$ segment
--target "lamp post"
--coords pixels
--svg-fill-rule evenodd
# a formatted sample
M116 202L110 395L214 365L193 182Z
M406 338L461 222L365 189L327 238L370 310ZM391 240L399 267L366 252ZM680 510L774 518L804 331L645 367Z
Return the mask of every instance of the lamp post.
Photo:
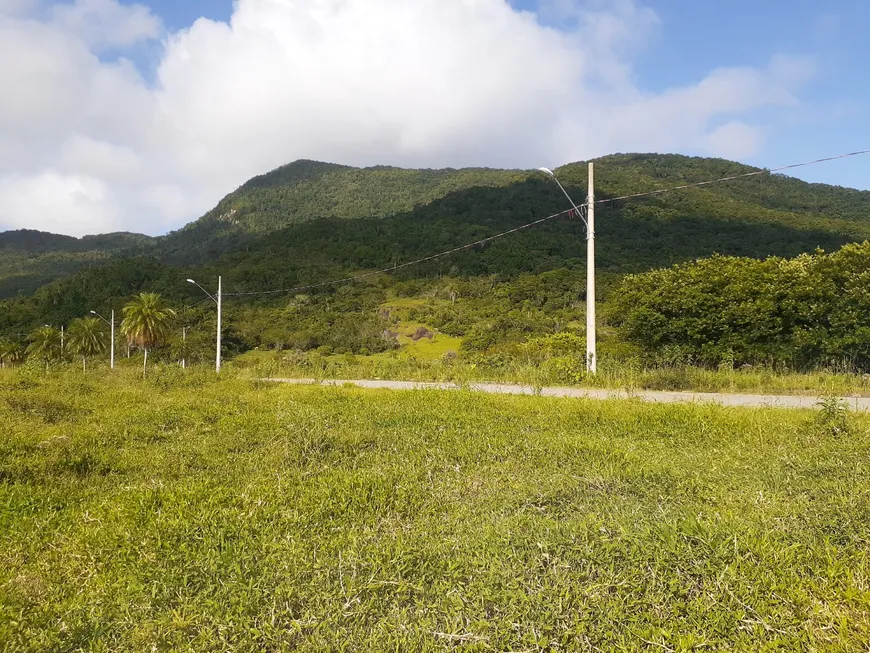
M597 373L596 303L595 294L595 231L594 164L590 162L588 166L588 180L587 213L585 217L560 182L553 171L547 168L540 168L539 171L547 175L554 180L577 213L582 218L586 228L587 246L587 315L586 338L587 350L586 359L588 372L593 375Z
M187 279L187 282L197 286L201 290L211 299L217 304L217 326L216 349L216 371L219 375L221 368L221 332L222 310L222 277L218 276L218 288L216 298L193 279Z
M64 325L61 325L60 328L60 354L61 362L63 362L64 351L65 347L65 336ZM44 327L52 328L52 325L46 324L45 323Z
M183 341L182 352L182 369L186 369L186 332L189 327L186 326L182 328Z
M115 312L113 308L111 312L111 322L95 311L90 311L91 314L96 316L105 322L110 325L111 337L110 362L110 367L113 371L115 367Z

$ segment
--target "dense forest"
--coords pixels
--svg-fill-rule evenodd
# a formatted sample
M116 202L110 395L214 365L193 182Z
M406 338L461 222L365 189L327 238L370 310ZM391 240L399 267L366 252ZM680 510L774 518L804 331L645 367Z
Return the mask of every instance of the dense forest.
M551 181L533 172L488 170L409 171L392 168L361 169L300 161L247 182L202 219L179 231L155 240L127 235L82 243L61 237L25 235L25 243L1 251L35 259L91 256L95 265L0 303L0 337L18 338L42 324L64 324L93 310L109 312L140 291L157 291L178 310L178 324L190 327L189 348L206 350L215 310L185 279L191 276L211 286L220 273L226 291L227 354L262 348L375 354L396 348L397 321L414 323L461 340L461 350L468 355L506 351L520 343L563 332L580 336L585 294L585 235L579 219L563 216L462 252L353 283L304 288L364 272L386 268L495 235L565 209L565 200ZM606 202L598 208L597 265L601 275L601 298L606 304L621 278L714 255L760 260L772 256L789 258L870 238L870 193L810 184L782 176L763 175L720 184L627 201ZM746 172L753 169L727 161L666 155L617 155L596 161L599 200ZM557 173L578 201L585 197L585 163L561 167ZM632 335L633 318L608 311L604 314L627 334L626 341L642 349L649 345ZM413 299L413 308L399 313L388 306L395 298ZM720 360L723 352L690 352L699 363ZM728 346L736 359L758 358L760 353ZM612 305L627 307L625 286ZM287 291L263 296L239 294L280 289ZM14 271L19 264L4 257L4 265ZM790 359L804 361L808 354L790 353ZM8 271L1 282L15 284Z
M60 277L68 275L88 266L98 265L116 257L152 251L153 239L140 234L117 233L75 238L31 230L17 230L0 233L0 298L30 294L41 286Z

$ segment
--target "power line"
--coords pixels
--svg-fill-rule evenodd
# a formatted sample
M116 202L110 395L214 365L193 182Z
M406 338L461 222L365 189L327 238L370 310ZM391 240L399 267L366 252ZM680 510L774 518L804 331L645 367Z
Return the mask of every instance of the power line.
M703 186L784 171L792 169L814 165L821 163L863 155L870 154L870 149L864 150L815 160L771 169L764 169L701 182L692 183L660 190L626 195L609 199L597 200L595 204L600 204L630 199L646 197L662 194L669 192Z
M577 213L571 208L494 235L436 254L378 270L329 281L277 290L228 293L223 294L227 297L263 296L268 295L286 294L346 283L388 273L448 256L504 237L535 226L564 215ZM870 154L870 149L858 151L770 169L765 169L662 189L597 200L593 204L607 204L627 200L655 196L671 192L710 185L789 170L847 158ZM590 206L588 202L578 206L582 211Z
M244 296L278 294L282 294L296 291L307 290L343 283L387 273L440 258L487 243L491 241L537 225L568 213L574 213L574 209L569 209L495 235L433 255L382 269L340 279L287 289L268 291L233 293L224 293L224 296Z
M210 297L201 300L193 304L185 306L181 310L183 311L192 309L197 307L202 304L211 301L215 301ZM226 295L226 293L223 294Z

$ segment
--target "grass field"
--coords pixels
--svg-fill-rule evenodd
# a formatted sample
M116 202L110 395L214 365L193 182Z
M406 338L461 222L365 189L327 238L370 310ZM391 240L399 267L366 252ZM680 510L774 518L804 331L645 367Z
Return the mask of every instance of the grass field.
M262 386L243 379L165 369L142 381L133 374L0 372L0 651L556 651L631 650L864 651L870 638L870 438L865 417L822 423L814 412L653 405L451 393L369 391L341 388Z

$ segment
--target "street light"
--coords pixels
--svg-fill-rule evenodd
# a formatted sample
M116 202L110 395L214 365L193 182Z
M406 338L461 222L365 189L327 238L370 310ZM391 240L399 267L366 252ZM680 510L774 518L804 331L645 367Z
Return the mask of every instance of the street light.
M110 368L115 369L115 312L113 308L111 312L111 321L107 320L101 315L95 311L90 311L91 314L101 319L109 325L111 330L111 339L110 362Z
M186 332L190 327L185 325L182 329L183 340L182 353L182 368L186 370Z
M65 338L64 325L60 325L61 343L61 358L63 357L64 351ZM48 328L53 328L52 325L47 324L43 325Z
M595 232L594 220L595 216L594 181L594 164L590 162L588 166L588 194L586 207L587 213L585 217L558 179L553 171L547 168L539 168L539 171L545 174L554 180L584 223L586 228L587 246L587 324L586 330L587 352L586 356L587 370L590 374L597 374L596 337L596 311L595 288Z
M195 285L217 304L217 326L216 349L216 372L220 374L221 366L221 331L222 309L222 279L219 275L218 280L218 289L215 297L193 279L187 279L188 283Z

